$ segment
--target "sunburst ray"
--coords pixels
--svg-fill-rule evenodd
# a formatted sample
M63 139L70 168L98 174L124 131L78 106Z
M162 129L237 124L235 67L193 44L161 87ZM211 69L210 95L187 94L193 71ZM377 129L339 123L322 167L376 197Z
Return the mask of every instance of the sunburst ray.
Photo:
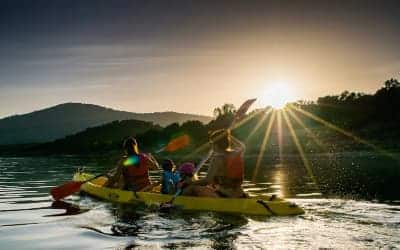
M319 147L325 150L326 150L326 145L320 140L319 139L305 124L290 108L286 109L285 109L291 118L293 118L306 132Z
M363 144L373 149L377 152L381 154L389 157L398 161L400 161L396 156L389 152L371 143L366 140L359 137L355 135L350 132L343 129L319 117L309 112L297 107L293 105L289 105L289 109L290 108L310 118L335 131L348 137L357 142L361 144Z
M291 122L287 115L286 111L285 110L281 113L283 113L283 116L288 128L291 136L300 155L302 161L304 165L309 176L317 187L318 189L318 183L312 170L311 165L309 161L306 156L302 146L300 143L298 138L294 130Z
M245 141L248 142L250 139L258 130L263 124L264 122L268 117L271 113L273 109L272 108L268 108L268 110L264 112L263 116L261 118L257 123L253 129L251 130L247 137Z
M273 111L266 130L264 135L261 147L257 158L256 165L256 166L253 172L252 181L255 182L262 160L263 159L267 144L269 140L273 123L274 123L276 115L276 111L275 110Z

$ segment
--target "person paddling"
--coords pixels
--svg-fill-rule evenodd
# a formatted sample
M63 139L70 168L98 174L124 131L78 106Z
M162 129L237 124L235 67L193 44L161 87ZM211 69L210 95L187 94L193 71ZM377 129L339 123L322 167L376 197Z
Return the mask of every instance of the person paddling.
M243 160L245 148L244 144L235 137L231 135L230 130L221 129L211 133L209 138L213 151L210 161L210 165L205 178L193 182L192 185L209 186L214 187L217 194L222 197L238 198L247 197L242 188L242 185L244 177L244 160Z
M125 154L118 163L116 168L113 173L107 175L109 179L106 185L108 187L124 189L134 191L140 191L144 190L148 187L152 185L149 176L149 170L155 170L160 168L158 163L151 154L140 153L137 142L134 138L129 138L124 141L123 146Z

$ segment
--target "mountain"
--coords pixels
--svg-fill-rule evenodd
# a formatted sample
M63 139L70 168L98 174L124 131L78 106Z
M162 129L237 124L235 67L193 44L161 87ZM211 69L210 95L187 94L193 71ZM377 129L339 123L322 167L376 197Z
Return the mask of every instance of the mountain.
M136 113L115 110L97 105L77 103L65 103L41 110L26 114L7 117L0 120L0 144L17 144L46 142L67 136L81 131L89 127L97 126L117 120L127 120L131 119L152 122L164 126L176 122L181 123L190 120L198 120L204 123L210 122L211 117L173 112Z

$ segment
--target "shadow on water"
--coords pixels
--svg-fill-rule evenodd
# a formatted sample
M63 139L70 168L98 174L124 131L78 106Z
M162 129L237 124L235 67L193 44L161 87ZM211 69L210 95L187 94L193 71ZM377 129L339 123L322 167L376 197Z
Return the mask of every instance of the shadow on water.
M78 205L59 200L60 201L53 201L51 205L51 208L54 209L61 209L65 210L65 212L57 214L45 215L45 217L61 216L65 216L76 215L84 213L89 211L91 209L86 208L82 208Z
M214 213L196 212L187 212L180 210L176 210L170 213L166 213L154 212L154 209L141 206L115 205L110 210L115 221L107 228L100 229L95 226L82 226L80 227L103 235L121 237L134 237L139 241L153 241L162 242L163 248L170 249L204 246L204 241L208 241L210 246L214 249L226 249L233 248L233 242L240 233L240 228L248 223L248 219L240 215L234 215ZM125 249L130 249L140 245L133 240L127 245Z

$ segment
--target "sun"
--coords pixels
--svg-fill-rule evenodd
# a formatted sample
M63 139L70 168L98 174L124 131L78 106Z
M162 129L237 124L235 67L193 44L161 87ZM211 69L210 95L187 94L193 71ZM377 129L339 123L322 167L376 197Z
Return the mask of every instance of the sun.
M262 103L267 106L271 106L276 109L280 109L284 108L287 103L295 100L293 90L286 82L276 82L272 84L271 84L265 89L261 98Z

